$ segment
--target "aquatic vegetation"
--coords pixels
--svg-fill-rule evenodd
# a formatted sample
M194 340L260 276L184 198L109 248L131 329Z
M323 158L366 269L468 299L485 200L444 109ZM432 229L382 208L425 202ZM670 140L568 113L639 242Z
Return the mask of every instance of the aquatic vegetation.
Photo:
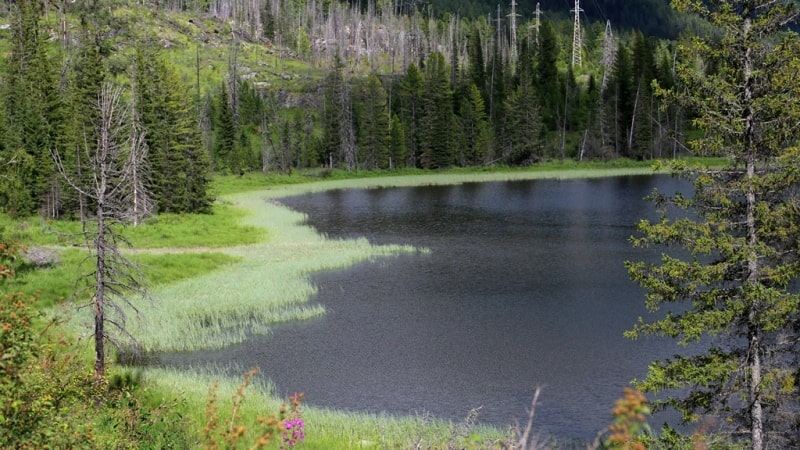
M317 290L309 281L310 275L319 271L346 267L356 263L418 250L408 246L378 246L370 244L366 239L346 240L326 239L309 226L301 225L306 217L276 203L265 200L263 193L255 192L229 198L232 207L249 212L239 220L243 226L269 231L269 239L260 243L213 249L232 257L235 261L207 274L183 280L153 289L153 302L139 304L138 319L129 323L128 329L144 351L186 351L220 348L243 341L249 334L267 334L271 324L312 319L325 313L324 306L308 303Z
M295 448L330 450L360 448L459 448L476 449L509 448L506 444L513 441L513 431L487 427L468 421L456 423L436 419L423 415L401 417L384 414L370 414L318 408L308 405L301 396L284 401L276 394L272 385L253 373L246 386L246 396L242 388L243 383L212 369L188 370L149 368L145 371L144 381L152 393L167 398L177 395L181 396L180 414L199 431L210 424L209 401L213 398L213 414L216 422L212 424L217 442L222 442L218 433L231 423L234 410L237 417L233 422L236 426L245 428L242 436L235 438L241 446L247 448L256 444L258 438L262 436L266 426L265 420L271 416L281 420L280 427L287 430L286 421L296 421L293 430L298 431L297 419L302 419L303 444L295 440ZM283 444L284 435L277 433L270 437L272 443ZM284 418L280 418L282 407ZM300 410L301 399L304 405Z

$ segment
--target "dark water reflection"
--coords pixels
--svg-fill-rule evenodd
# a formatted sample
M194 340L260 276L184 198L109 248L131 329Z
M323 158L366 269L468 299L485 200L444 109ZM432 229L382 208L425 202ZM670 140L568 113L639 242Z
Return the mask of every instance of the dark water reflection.
M424 413L455 420L463 418L471 408L482 406L480 419L501 426L523 421L535 388L543 387L536 418L537 430L564 438L589 439L610 422L609 411L631 379L643 376L649 361L673 354L672 342L655 340L628 341L621 336L645 312L642 291L629 280L622 261L653 257L630 247L627 241L640 217L655 217L652 204L642 199L657 186L666 193L687 188L682 182L663 176L558 181L545 180L383 189L334 191L283 199L287 206L309 214L309 224L333 238L365 236L374 243L407 243L432 249L430 255L404 255L312 277L320 292L314 300L325 305L329 314L314 321L277 327L269 338L256 338L223 352L175 356L173 362L234 362L245 367L257 365L275 381L280 392L304 391L310 404L349 410L398 413Z

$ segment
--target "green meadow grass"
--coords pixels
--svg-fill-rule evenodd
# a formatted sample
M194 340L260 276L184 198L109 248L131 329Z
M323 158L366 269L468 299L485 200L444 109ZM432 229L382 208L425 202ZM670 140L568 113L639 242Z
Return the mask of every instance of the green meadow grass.
M507 430L482 426L469 427L464 424L432 419L422 415L402 417L380 414L355 413L324 409L301 405L302 416L305 424L305 442L298 448L327 450L367 448L371 449L400 448L453 448L489 448L488 443L505 439L509 434ZM232 398L242 380L214 374L212 370L200 371L189 371L169 369L148 369L143 377L151 399L156 403L171 402L177 396L181 399L179 408L182 416L196 429L200 430L207 423L206 408L210 387L219 382L216 393L220 421L227 423L231 420ZM249 448L260 429L257 419L277 413L283 400L277 398L272 386L258 375L244 392L245 398L238 412L240 417L236 423L247 427L248 432L244 436L242 448ZM277 448L281 441L279 436L270 448Z
M268 239L268 231L262 227L242 225L241 220L248 212L233 207L229 202L219 201L214 204L211 214L162 214L148 219L138 226L126 225L117 225L113 229L130 244L121 243L120 248L150 249L157 248L218 248L254 244ZM24 243L30 247L39 246L82 247L86 244L80 221L46 220L35 216L22 219L13 219L5 214L0 214L0 228L3 238ZM86 224L86 231L91 233L94 223L90 221Z
M274 199L330 189L367 188L546 178L557 179L653 174L651 165L580 165L567 164L524 170L455 170L433 173L410 170L400 177L392 173L359 174L356 179L340 173L318 174L291 177L250 175L217 178L215 188L221 195L211 216L161 216L132 231L129 226L124 232L138 249L130 254L151 278L153 297L152 303L134 299L140 311L139 320L128 322L129 329L146 351L182 351L217 349L242 341L251 333L268 334L270 324L310 319L326 313L323 305L309 303L316 291L309 278L315 272L340 268L395 255L428 251L407 246L376 246L363 239L329 240L304 223L305 216L280 205ZM421 442L424 448L447 448L458 433L461 446L503 438L507 431L488 428L464 431L459 425L416 417L401 418L306 408L307 438L304 448L335 449L366 448L410 448ZM180 397L179 407L195 425L191 432L199 437L204 423L203 412L209 389L215 377L187 371L146 368L144 387L161 399ZM86 253L82 249L60 249L61 264L26 280L29 288L44 290L41 297L64 298L74 289L75 267ZM277 412L280 402L267 386L249 392L248 401L239 414L249 427L255 427L257 417ZM5 233L25 233L36 242L54 245L65 242L51 237L53 227L60 226L65 234L71 225L30 221L29 225L6 223ZM229 399L239 381L220 375L220 399ZM230 411L230 404L220 410Z
M241 226L269 229L269 239L261 243L218 249L226 254L239 259L239 262L225 266L211 273L177 282L154 290L154 306L140 309L141 325L134 325L130 330L144 348L150 351L185 351L220 348L242 341L250 333L268 334L270 324L310 319L324 314L324 306L308 303L317 290L309 281L310 274L320 271L346 267L359 262L418 250L405 246L374 246L364 239L350 240L327 240L310 227L302 225L305 216L265 199L263 193L253 192L226 198L234 207L250 213L240 219Z
M255 244L268 238L268 231L262 227L243 225L242 220L248 213L225 202L217 202L213 208L212 214L162 214L147 221L144 225L136 227L126 227L124 234L134 248L212 248L216 249L241 245Z
M24 267L18 272L17 277L4 281L9 290L24 292L38 297L38 308L45 309L59 305L72 298L76 291L85 288L88 280L83 278L93 270L92 261L87 259L88 254L85 250L74 248L53 249L55 262L49 266L35 270L31 267ZM134 254L129 257L140 268L145 284L155 289L190 278L209 273L239 261L237 257L217 252L204 252L202 253ZM82 299L76 299L79 303Z

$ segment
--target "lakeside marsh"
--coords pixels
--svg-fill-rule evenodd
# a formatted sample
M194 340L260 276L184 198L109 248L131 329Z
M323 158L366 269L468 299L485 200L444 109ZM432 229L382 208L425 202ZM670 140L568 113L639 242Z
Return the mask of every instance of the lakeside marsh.
M308 304L317 289L308 281L311 274L402 253L427 251L405 246L374 246L364 239L330 241L303 223L305 217L274 202L276 198L330 189L367 188L546 178L606 177L654 173L650 166L596 168L569 165L566 170L556 167L532 170L428 173L417 173L401 176L361 174L361 178L341 179L337 174L326 180L303 177L264 176L256 174L218 178L216 190L222 194L215 206L215 214L209 216L160 218L135 231L148 239L129 236L137 250L132 255L141 259L146 270L163 273L152 287L154 302L140 305L140 320L130 322L131 330L143 347L151 351L195 350L207 348L221 348L246 338L249 333L267 333L271 323L308 319L325 313L324 305ZM407 448L422 440L428 448L443 448L462 425L420 417L401 418L307 408L304 416L308 422L306 448ZM203 426L202 408L215 374L145 368L142 389L148 403L155 407L175 401L176 407L191 423L189 434L198 433ZM279 402L264 386L250 394L252 404L240 412L245 422L255 423L257 417L277 410ZM464 439L474 442L485 442L501 438L508 431L487 428L472 430ZM47 274L64 282L59 289L67 290L75 281L63 267L32 272L26 281L35 286L40 273L62 270L60 274ZM219 398L229 398L237 383L236 379L222 378ZM27 242L54 245L45 227ZM61 254L64 263L82 255L80 250L72 249ZM202 233L192 232L201 223ZM191 267L192 271L181 271L181 267ZM40 286L52 282L39 280ZM29 226L18 233L37 227Z
M131 331L146 351L189 351L220 348L241 342L250 334L268 334L270 324L311 319L324 314L324 305L308 304L317 290L309 281L309 276L316 272L348 267L359 262L405 253L427 251L406 246L376 246L364 239L346 240L330 240L303 224L305 216L269 200L282 197L329 189L362 188L432 184L457 184L466 182L522 179L614 176L651 173L651 168L620 168L607 170L567 171L562 170L474 173L443 173L320 181L228 195L221 200L233 211L247 211L239 219L239 225L268 237L259 243L215 249L239 260L204 275L183 280L155 290L154 306L140 309L140 320L131 325Z

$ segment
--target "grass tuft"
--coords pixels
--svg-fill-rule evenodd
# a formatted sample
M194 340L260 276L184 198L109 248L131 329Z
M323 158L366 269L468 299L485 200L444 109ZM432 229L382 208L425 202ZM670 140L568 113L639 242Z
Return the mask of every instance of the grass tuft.
M251 212L241 219L240 226L269 230L270 238L268 242L220 249L224 253L239 260L211 273L170 284L154 290L156 300L153 307L141 308L139 324L131 324L131 331L147 351L185 351L220 348L243 341L247 335L268 333L270 324L312 319L325 313L324 306L308 304L316 289L309 281L310 274L319 271L346 267L355 263L418 250L407 246L374 246L365 239L349 240L327 240L310 227L302 225L304 215L264 199L263 193L251 193L230 197L233 206Z
M381 414L354 413L317 408L304 404L303 411L306 439L300 448L330 450L364 448L500 448L500 443L508 443L510 431L473 424L470 416L462 423L438 420L422 415L403 417ZM151 390L159 392L166 398L178 392L182 400L181 415L194 424L194 429L201 429L206 422L205 408L209 387L216 385L217 402L221 412L233 410L233 398L239 386L238 380L227 375L231 370L199 369L192 371L158 368L146 369L144 380ZM257 376L248 388L247 397L237 408L241 423L248 428L258 428L257 418L279 411L282 401L275 396L274 386Z

